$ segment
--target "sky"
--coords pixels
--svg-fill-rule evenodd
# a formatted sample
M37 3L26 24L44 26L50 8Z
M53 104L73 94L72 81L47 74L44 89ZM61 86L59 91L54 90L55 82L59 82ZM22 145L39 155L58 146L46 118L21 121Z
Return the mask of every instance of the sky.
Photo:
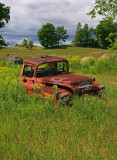
M13 46L17 44L21 44L24 38L28 40L29 42L29 40L33 40L35 45L39 45L39 42L37 38L37 33L39 29L41 29L42 25L46 24L47 23L52 23L55 27L60 26L64 26L64 27L67 31L69 38L66 43L71 43L69 42L73 40L75 34L77 22L81 22L82 26L86 23L91 27L95 28L98 23L102 20L102 16L98 16L94 19L90 19L92 18L85 13L87 13L93 9L95 0L0 0L0 2L5 4L5 6L10 6L11 10L10 11L10 20L8 24L6 24L4 28L0 29L0 33L4 38L6 42L9 42L9 46Z

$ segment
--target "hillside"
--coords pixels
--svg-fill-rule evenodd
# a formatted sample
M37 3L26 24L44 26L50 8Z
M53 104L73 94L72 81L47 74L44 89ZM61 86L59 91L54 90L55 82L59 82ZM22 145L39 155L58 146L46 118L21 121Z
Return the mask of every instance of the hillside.
M85 48L79 47L65 46L61 46L63 47L52 49L45 49L42 47L33 47L33 49L31 50L29 50L23 47L9 47L2 49L0 49L0 60L6 59L5 58L7 54L10 54L17 55L24 59L28 58L29 57L37 57L41 55L47 55L64 56L78 56L78 54L81 58L83 57L92 55L93 56L96 58L98 58L104 54L105 54L105 53L110 55L113 52L109 50L107 50L96 48Z

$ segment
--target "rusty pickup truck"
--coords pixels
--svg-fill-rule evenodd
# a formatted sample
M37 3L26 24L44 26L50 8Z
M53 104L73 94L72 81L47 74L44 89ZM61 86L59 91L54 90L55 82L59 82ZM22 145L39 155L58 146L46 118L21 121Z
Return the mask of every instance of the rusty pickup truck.
M103 92L104 87L105 86L95 82L95 78L91 78L84 76L80 75L76 75L69 72L69 65L68 61L64 58L51 56L41 56L43 57L31 58L24 60L24 61L20 77L24 86L27 88L27 92L28 94L35 93L35 92L40 96L46 97L48 95L53 96L56 102L60 99L63 104L70 104L72 95L75 95L80 96L88 94L93 95L97 95L101 96Z

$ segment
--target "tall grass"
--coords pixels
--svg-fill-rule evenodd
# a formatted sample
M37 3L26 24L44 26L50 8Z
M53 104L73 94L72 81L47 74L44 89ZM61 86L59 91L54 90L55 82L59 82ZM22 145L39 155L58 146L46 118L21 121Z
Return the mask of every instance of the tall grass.
M104 57L106 58L102 58L96 59L91 56L90 55L87 59L83 60L78 56L74 57L76 56L72 57L74 58L68 59L69 61L71 71L72 70L80 70L84 73L88 73L97 74L108 72L109 73L113 73L117 72L117 56L114 52L114 54L111 54L110 58Z
M84 98L73 97L73 102L74 104L71 108L66 106L62 106L59 104L55 107L52 102L52 99L48 96L46 100L41 97L37 97L36 95L27 95L25 90L17 81L20 75L21 67L15 65L5 64L3 60L0 64L0 130L0 159L20 159L25 160L36 159L34 160L43 159L57 159L70 159L68 160L77 159L97 159L108 159L106 160L116 159L116 115L117 111L116 107L117 103L117 85L109 84L102 80L102 76L100 74L100 80L106 87L106 91L101 99L94 97L87 96ZM76 59L78 63L76 69L81 65L79 59ZM70 66L72 70L75 67ZM75 60L73 64L77 63Z

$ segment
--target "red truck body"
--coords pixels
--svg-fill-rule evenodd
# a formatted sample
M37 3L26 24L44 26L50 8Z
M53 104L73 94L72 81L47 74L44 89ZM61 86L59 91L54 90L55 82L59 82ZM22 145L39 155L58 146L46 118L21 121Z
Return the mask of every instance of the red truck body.
M45 56L41 57L35 58L30 58L24 61L20 77L22 80L23 84L27 89L27 93L33 93L35 92L39 95L43 95L43 97L46 97L46 95L49 95L55 98L55 101L61 99L63 103L68 104L70 103L71 99L71 95L76 95L81 96L87 94L97 95L101 95L102 92L105 87L104 86L100 84L95 82L95 78L91 78L84 76L80 75L76 75L69 72L69 64L67 60L63 58L59 57L49 56Z

